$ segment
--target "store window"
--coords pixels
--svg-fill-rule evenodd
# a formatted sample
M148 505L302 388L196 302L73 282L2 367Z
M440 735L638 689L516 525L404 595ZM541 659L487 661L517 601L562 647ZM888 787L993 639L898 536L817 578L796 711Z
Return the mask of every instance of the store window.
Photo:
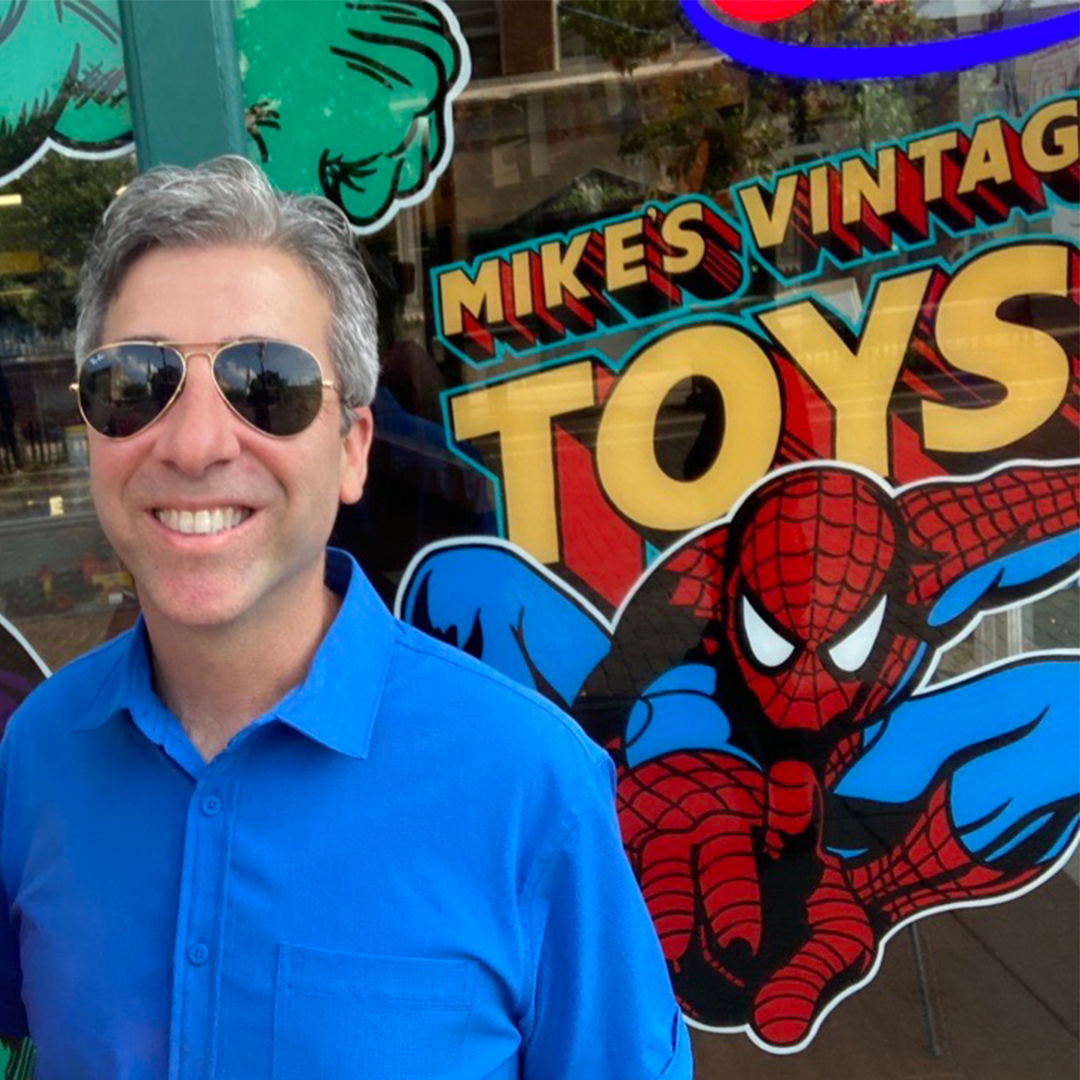
M4 77L0 109L0 615L9 634L13 628L36 653L36 663L55 668L131 623L137 610L131 580L110 551L93 514L88 491L86 439L70 384L74 374L73 338L78 271L88 241L106 205L135 173L117 5L106 3L74 5L15 5L6 15L0 41ZM0 724L21 695L13 685L0 701Z
M470 81L453 100L453 153L429 197L367 237L384 305L385 365L372 489L359 510L343 512L337 531L403 616L550 694L616 755L623 768L623 823L634 868L648 881L650 849L682 865L681 899L646 893L656 910L685 901L689 930L658 922L685 1013L695 1028L699 1076L770 1073L773 1053L801 1053L787 1068L904 1076L950 1068L1016 1076L1036 1054L1046 1075L1067 1075L1075 1059L1076 947L1076 859L1052 876L1076 841L1075 769L1061 783L1033 749L980 757L982 747L1010 741L1029 709L1059 710L1065 743L1077 709L1075 553L1076 471L1076 429L1076 255L1076 45L1055 42L991 63L927 63L919 76L845 79L842 67L806 79L754 65L754 44L863 47L977 50L983 34L1036 27L1072 10L1066 5L917 3L787 4L788 18L759 21L751 4L562 2L449 3L474 59ZM772 846L751 833L760 899L746 927L724 927L724 909L745 882L707 893L700 848L631 808L634 793L671 798L658 769L718 794L734 758L755 762L766 803L770 771L811 778L825 813ZM932 816L924 771L937 772L951 813L978 833L978 857L959 840L952 865L905 871ZM869 943L847 952L822 929L825 883L844 883L850 932ZM751 44L741 64L717 49L691 7ZM946 752L929 735L954 720L961 730ZM994 509L1011 500L1028 523L1007 525ZM994 704L1013 715L997 727L979 722ZM1015 362L1027 350L1047 382ZM905 724L926 726L925 739L900 736Z
M235 22L251 156L282 186L334 197L364 237L379 301L382 378L370 489L334 530L401 616L554 697L619 761L623 836L655 914L670 900L677 917L656 922L695 1041L698 1075L1013 1076L1072 1076L1077 1054L1077 646L1078 209L1077 100L1076 4L1054 2L635 0L425 0L387 30L388 5L243 3ZM97 532L86 495L85 447L69 395L72 275L94 217L133 171L132 159L73 160L54 149L0 190L0 612L50 666L117 632L135 613L129 582ZM745 846L752 882L722 870L721 839ZM655 851L676 865L668 897L648 886ZM723 793L736 788L756 809L740 822L724 815ZM650 805L708 807L676 826ZM849 77L870 46L879 68ZM750 913L730 915L748 888Z

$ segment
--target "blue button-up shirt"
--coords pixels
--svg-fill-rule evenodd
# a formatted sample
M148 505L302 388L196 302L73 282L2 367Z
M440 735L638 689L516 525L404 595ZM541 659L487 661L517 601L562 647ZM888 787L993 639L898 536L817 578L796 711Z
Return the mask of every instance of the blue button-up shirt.
M392 619L349 556L331 552L327 581L345 600L304 681L207 764L153 691L147 637L141 625L63 669L34 693L11 721L0 749L0 1030L36 1040L39 1080L86 1078L279 1078L613 1080L690 1077L689 1049L652 926L623 854L613 811L611 763L577 727L548 703L478 663Z

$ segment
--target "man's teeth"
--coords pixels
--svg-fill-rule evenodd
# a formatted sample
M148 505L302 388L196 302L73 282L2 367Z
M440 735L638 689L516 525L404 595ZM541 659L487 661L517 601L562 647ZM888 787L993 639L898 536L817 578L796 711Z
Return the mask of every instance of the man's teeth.
M233 507L219 507L212 510L200 510L196 511L167 509L155 511L155 516L166 528L185 534L211 535L238 525L252 514L249 509Z

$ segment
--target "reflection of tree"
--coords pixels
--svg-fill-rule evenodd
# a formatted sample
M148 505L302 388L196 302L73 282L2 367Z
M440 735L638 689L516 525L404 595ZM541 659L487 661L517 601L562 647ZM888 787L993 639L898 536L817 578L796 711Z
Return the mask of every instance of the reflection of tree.
M932 76L917 80L885 80L829 83L784 78L723 63L701 70L686 70L678 65L679 54L672 53L671 75L652 83L642 104L643 123L624 137L620 150L625 155L644 154L667 175L669 188L720 195L736 180L769 173L792 163L792 150L808 143L824 154L903 135L935 122L934 107L948 102L952 76ZM673 32L682 27L682 38L698 39L683 20L678 0L564 0L559 9L562 27L580 34L595 52L620 72L629 72L644 62L658 59L672 48ZM918 17L919 0L897 0L887 5L868 0L852 0L842 3L820 3L798 16L758 28L763 35L803 44L903 44L940 37L940 24Z
M146 399L150 394L147 393L147 387L143 384L129 380L125 380L120 383L120 400L127 403L138 402Z
M259 372L250 372L245 398L248 406L245 415L250 413L256 424L264 430L272 430L272 418L271 407L280 400L283 385L279 373L262 368Z
M656 59L671 46L673 28L677 26L680 19L680 0L560 0L559 8L561 27L581 34L590 47L621 73L627 73L643 62Z
M160 367L152 373L149 380L149 397L156 401L165 402L171 398L181 379L181 369L178 364L172 364Z
M318 412L322 391L321 381L316 374L305 380L265 367L260 363L259 368L249 367L244 385L232 384L224 390L227 400L263 430L282 432L301 428Z
M132 158L89 162L50 152L26 174L5 187L2 193L22 195L22 206L3 208L3 232L0 236L0 256L15 252L35 253L40 257L41 269L30 272L0 274L0 320L14 316L51 335L74 327L74 296L85 249L102 212L117 190L134 175Z

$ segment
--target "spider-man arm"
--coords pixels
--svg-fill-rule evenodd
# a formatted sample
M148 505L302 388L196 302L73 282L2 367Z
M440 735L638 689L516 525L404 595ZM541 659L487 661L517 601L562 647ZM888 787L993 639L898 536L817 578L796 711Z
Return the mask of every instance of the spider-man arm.
M497 541L474 540L431 548L414 561L400 587L395 611L404 621L479 658L511 678L544 694L564 709L569 708L587 676L610 650L610 635L600 621L572 591L514 549Z
M717 999L726 1001L724 1023L747 1023L766 1044L790 1047L802 1040L836 986L848 984L866 971L873 955L874 937L866 910L845 880L840 860L820 849L820 799L815 778L804 762L778 762L764 773L749 761L724 751L684 750L665 753L619 772L618 805L624 845L655 923L679 1000L688 1016L716 1023ZM797 854L781 883L764 867L781 857L790 842Z
M1022 600L1064 582L1080 570L1080 465L1069 464L1049 466L1008 466L978 480L956 483L941 481L917 485L898 496L898 510L907 530L911 558L907 602L926 613L929 626L946 636L980 611Z
M1076 696L1080 673L1077 656L1057 655L1021 659L945 687L917 695L897 707L869 748L837 784L831 796L847 807L839 819L861 823L861 838L853 831L832 841L843 848L849 880L874 916L888 926L915 912L949 902L1008 893L1049 868L1075 840L1080 802L1080 730L1076 723Z

